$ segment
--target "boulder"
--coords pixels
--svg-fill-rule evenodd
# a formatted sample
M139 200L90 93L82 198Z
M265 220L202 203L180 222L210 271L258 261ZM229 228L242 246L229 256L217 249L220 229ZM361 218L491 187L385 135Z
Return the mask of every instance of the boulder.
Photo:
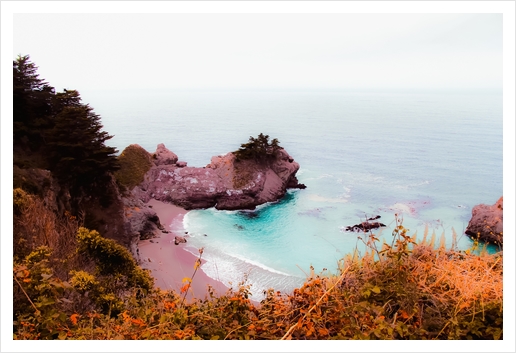
M465 231L465 234L472 238L483 242L497 245L501 247L503 246L503 196L493 205L480 204L473 207L472 212L472 217Z
M181 243L185 243L187 242L186 238L179 236L175 236L174 243L175 245L179 245Z
M174 165L178 162L178 158L176 154L167 149L163 143L162 143L157 146L157 148L155 154L155 164L159 166L160 165Z

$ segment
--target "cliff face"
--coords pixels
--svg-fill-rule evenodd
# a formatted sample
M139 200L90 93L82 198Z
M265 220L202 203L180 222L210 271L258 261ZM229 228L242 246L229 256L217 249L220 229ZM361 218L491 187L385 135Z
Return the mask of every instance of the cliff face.
M109 198L109 202L101 202L99 198L83 195L72 198L68 187L60 184L50 171L37 168L32 168L24 169L14 166L14 187L22 189L40 199L47 210L53 213L58 217L62 217L67 212L78 215L82 224L98 231L107 238L111 238L130 248L135 239L132 239L129 233L129 229L125 223L121 203L122 202L113 178L106 187L109 195L104 194L103 196ZM56 229L56 233L60 233L60 229Z
M186 162L177 162L177 156L166 149L164 145L160 143L153 159L153 165L144 176L143 182L133 189L133 194L146 203L151 198L177 205L187 209L191 209L215 207L220 210L253 209L258 205L268 202L276 201L285 195L287 188L305 188L298 181L295 175L299 168L299 164L283 149L279 150L276 156L266 161L242 160L238 162L233 153L213 157L210 164L205 167L186 167ZM176 158L168 158L163 156L173 156Z

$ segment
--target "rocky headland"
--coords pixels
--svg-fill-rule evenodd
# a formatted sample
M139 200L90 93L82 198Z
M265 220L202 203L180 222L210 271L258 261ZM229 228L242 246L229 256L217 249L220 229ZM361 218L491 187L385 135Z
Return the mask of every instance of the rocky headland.
M280 200L289 188L305 188L304 184L299 184L296 175L300 165L282 148L278 148L273 154L261 159L239 159L234 151L224 155L212 157L211 163L203 167L189 167L186 162L179 160L176 154L166 148L164 144L159 144L155 152L150 153L136 143L127 147L119 156L121 168L115 174L116 180L123 191L116 201L123 204L123 216L112 218L111 224L117 225L116 229L123 229L124 243L136 254L137 241L155 237L162 233L167 232L149 201L155 200L181 207L187 210L215 207L220 210L253 210L259 205Z
M181 162L175 154L166 148L164 144L159 144L155 153L151 154L138 145L132 145L128 147L135 153L146 157L148 169L143 175L143 180L130 190L135 197L143 202L147 202L152 199L176 205L188 210L214 207L220 210L254 209L259 205L281 199L289 188L304 188L304 184L299 184L296 175L300 165L283 149L279 149L274 157L266 160L239 160L233 152L211 158L211 163L203 167L188 167L186 162Z

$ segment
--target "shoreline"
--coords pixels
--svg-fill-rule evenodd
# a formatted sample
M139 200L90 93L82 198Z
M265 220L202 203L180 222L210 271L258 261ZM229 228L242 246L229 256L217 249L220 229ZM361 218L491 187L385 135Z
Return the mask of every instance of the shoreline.
M183 294L180 291L184 284L183 280L185 277L191 278L194 272L194 266L198 257L193 254L184 248L184 243L177 245L174 244L175 236L185 236L183 226L183 220L184 216L188 211L180 207L152 199L147 204L152 207L157 214L163 227L169 233L162 233L153 239L141 240L138 243L139 261L141 267L150 270L152 276L155 280L154 287L166 290L175 290L179 295ZM222 282L214 279L205 274L201 267L196 272L187 295L188 299L196 298L203 299L208 295L207 289L209 284L212 286L216 294L221 295L226 293L229 288ZM206 262L201 258L203 264Z

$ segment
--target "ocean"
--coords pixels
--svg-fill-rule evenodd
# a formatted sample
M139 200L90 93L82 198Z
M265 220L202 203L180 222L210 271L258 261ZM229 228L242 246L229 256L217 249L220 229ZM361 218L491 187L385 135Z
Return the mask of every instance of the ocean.
M205 263L202 268L209 276L235 286L246 278L254 298L259 299L268 288L287 292L302 284L313 268L316 274L322 271L337 273L339 260L356 249L363 253L362 233L344 232L345 227L359 223L369 217L382 216L377 220L387 225L379 235L388 242L392 237L396 214L403 218L403 225L421 239L426 228L439 239L444 232L447 246L451 246L456 231L459 249L468 249L473 243L463 233L471 216L471 208L479 203L494 204L503 193L502 114L502 94L471 92L361 92L330 90L262 90L188 91L168 90L136 91L81 91L83 99L101 116L105 131L115 136L107 143L121 151L130 144L137 143L152 153L161 142L190 166L206 166L213 156L236 150L251 137L263 133L275 138L300 165L297 179L308 187L303 190L291 190L281 201L260 206L255 212L243 211L192 210L185 215L182 230L190 232L186 249L197 255L197 248L203 247Z

